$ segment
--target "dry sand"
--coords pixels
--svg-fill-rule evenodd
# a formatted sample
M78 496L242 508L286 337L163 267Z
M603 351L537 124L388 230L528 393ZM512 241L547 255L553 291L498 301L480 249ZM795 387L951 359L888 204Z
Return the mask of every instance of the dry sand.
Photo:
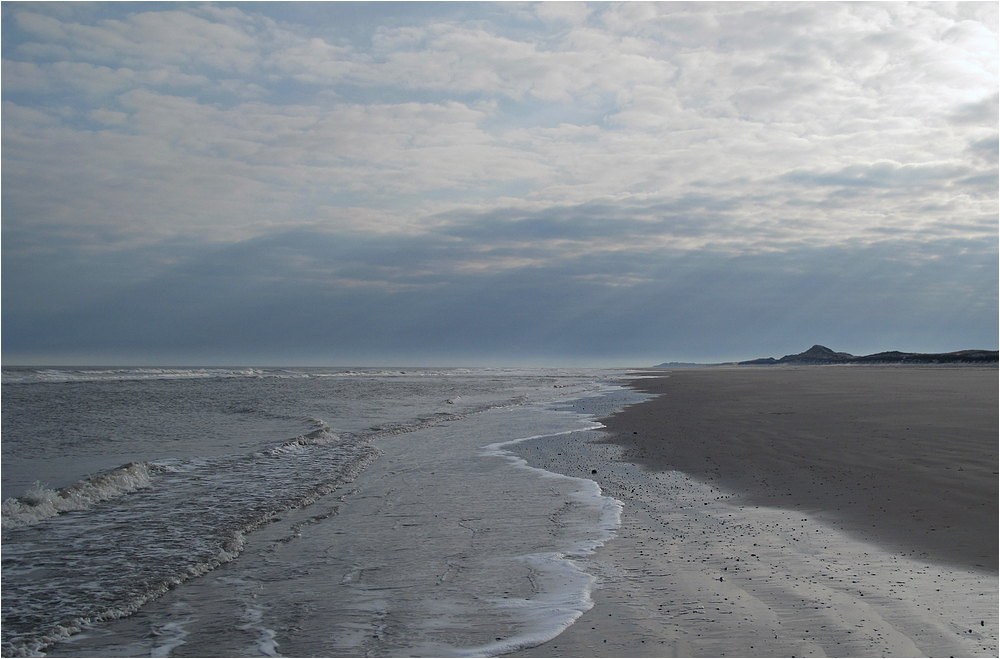
M607 494L625 503L619 536L596 552L585 567L600 577L594 607L557 638L517 656L997 656L998 369L977 367L853 366L694 368L636 381L635 388L659 395L606 420L611 438L581 446L570 439L550 439L523 446L520 452L532 463L558 472L595 478Z
M893 546L899 551L996 572L998 559L998 371L996 367L821 366L813 367L770 367L690 370L639 383L637 388L661 396L605 422L615 441L626 447L627 458L655 470L674 469L728 486L755 503L820 512L867 539Z

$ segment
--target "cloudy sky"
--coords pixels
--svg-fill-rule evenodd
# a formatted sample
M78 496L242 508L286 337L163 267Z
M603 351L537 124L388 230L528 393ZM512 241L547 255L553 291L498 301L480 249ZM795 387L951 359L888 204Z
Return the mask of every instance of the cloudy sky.
M500 3L2 3L2 346L4 363L317 364L518 364L643 365L669 361L718 361L800 352L815 343L857 354L893 349L925 352L998 347L998 3Z

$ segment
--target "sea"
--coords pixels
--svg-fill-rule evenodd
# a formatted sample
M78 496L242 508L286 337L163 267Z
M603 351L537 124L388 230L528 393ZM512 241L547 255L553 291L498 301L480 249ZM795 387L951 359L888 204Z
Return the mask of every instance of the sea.
M0 388L2 400L2 655L10 656L492 656L550 641L592 605L593 576L581 559L615 536L622 503L605 495L594 481L533 467L518 455L518 444L574 436L583 442L601 438L599 418L646 397L623 386L628 371L542 368L75 368L3 367Z

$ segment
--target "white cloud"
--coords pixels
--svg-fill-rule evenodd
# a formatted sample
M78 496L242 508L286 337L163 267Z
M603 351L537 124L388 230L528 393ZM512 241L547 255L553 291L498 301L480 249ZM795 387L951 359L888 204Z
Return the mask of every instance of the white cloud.
M583 24L592 13L592 8L583 2L544 2L538 3L533 7L536 14L544 20L559 23L565 23L573 25Z
M465 23L438 19L378 27L365 38L349 40L231 6L128 13L115 20L89 20L84 13L13 12L23 38L5 50L4 169L7 196L39 223L112 228L132 235L202 234L216 239L245 237L283 224L406 233L447 221L449 211L481 214L500 207L544 209L612 201L633 209L705 195L738 206L697 239L685 238L690 247L806 241L821 244L874 239L887 225L924 236L939 216L920 210L933 207L980 217L995 211L995 197L983 183L996 166L987 141L997 134L997 51L995 26L975 16L985 8L946 8L907 4L778 3L586 5L551 3L531 7L547 29L512 29L496 18ZM521 20L525 7L509 7Z
M3 60L3 91L48 94L64 94L70 89L89 97L100 97L140 86L169 87L200 87L207 86L211 83L206 76L186 74L173 67L168 67L138 71L125 67L115 69L105 66L99 66L84 62L70 62L64 61L41 63Z
M22 10L14 15L20 29L53 45L65 48L75 57L92 61L107 62L133 59L147 66L156 67L169 64L197 62L219 69L246 72L252 63L251 55L260 45L244 26L233 26L207 20L188 12L178 11L143 12L132 14L123 20L103 20L93 25L64 21Z
M90 112L88 116L95 121L109 125L115 125L122 124L127 120L129 115L123 112L119 112L101 109L97 109Z

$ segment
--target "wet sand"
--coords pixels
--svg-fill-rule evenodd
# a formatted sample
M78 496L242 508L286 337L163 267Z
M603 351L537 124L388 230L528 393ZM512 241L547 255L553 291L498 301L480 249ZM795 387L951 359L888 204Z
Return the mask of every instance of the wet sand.
M746 502L791 508L821 515L849 532L900 552L981 570L998 571L998 369L978 367L852 366L696 368L670 373L669 377L643 380L633 386L659 396L604 421L613 438L626 449L625 457L649 469L682 471L737 491Z
M610 435L580 443L577 438L548 438L525 444L517 451L533 464L562 473L595 479L606 493L625 504L618 536L582 563L599 579L592 608L557 638L514 656L564 657L713 656L996 656L998 624L997 533L997 368L966 367L827 367L681 369L635 382L634 387L659 396L605 419Z

